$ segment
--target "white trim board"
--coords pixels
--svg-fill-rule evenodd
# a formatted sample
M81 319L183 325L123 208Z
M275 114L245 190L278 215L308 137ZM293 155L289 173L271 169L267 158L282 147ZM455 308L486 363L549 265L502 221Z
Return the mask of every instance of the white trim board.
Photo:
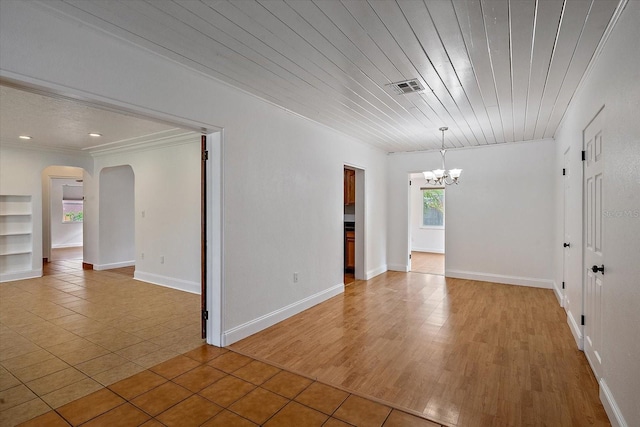
M577 345L580 350L584 350L582 329L574 317L572 311L567 311L567 322L570 328L572 334Z
M200 283L154 274L145 272L135 271L134 274L134 279L137 280L161 286L179 290L195 294L201 294L201 287Z
M445 270L445 276L447 277L471 280L513 285L524 286L548 289L553 289L553 281L548 279L543 279L523 277L502 275L487 273L452 270Z
M94 264L93 269L101 271L102 270L106 270L125 267L135 266L135 260L131 260L133 261L127 261L115 263L101 264Z
M557 299L560 306L560 307L564 307L565 305L565 298L562 292L562 289L558 287L557 283L553 280L553 289Z
M388 270L393 271L405 272L409 272L409 270L408 265L393 264L389 264L387 267Z
M600 379L599 384L599 395L600 399L603 404L604 408L613 427L627 427L628 425L625 420L613 396L604 379Z
M2 274L0 276L0 283L21 280L42 277L43 274L42 269L34 269L30 270L17 272Z
M411 251L414 252L434 253L439 254L445 254L445 250L436 248L428 248L412 247Z
M70 244L59 244L53 245L52 244L51 249L61 249L68 248L83 247L83 243L72 243Z
M367 271L365 276L365 280L368 280L374 277L387 271L387 266L385 265L380 266L380 267Z
M317 293L301 300L245 323L225 331L222 338L222 346L227 346L278 323L286 319L318 304L344 292L344 282L337 285Z

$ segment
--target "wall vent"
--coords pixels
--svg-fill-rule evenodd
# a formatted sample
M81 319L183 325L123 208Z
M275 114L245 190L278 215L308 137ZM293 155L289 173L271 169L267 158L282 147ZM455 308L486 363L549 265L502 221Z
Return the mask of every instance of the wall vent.
M392 83L388 85L399 95L410 93L424 91L424 87L421 84L417 79L408 80Z

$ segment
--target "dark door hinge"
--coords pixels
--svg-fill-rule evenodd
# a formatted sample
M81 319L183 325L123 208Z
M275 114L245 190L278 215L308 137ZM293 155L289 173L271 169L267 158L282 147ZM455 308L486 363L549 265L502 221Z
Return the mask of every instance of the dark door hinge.
M584 326L585 324L585 317L583 314L581 317L581 325Z
M565 289L565 283L563 280L562 285L562 289Z
M586 152L584 149L581 153L581 160L584 161L586 160Z
M566 176L566 170L564 167L562 170L562 175L565 176Z
M202 310L202 317L204 320L208 320L208 311L206 310Z
M409 181L409 185L411 186L412 185L412 181Z
M203 161L207 161L209 159L208 150L207 152L206 150L202 152L202 159Z
M409 253L409 259L413 258L412 257L411 253L410 255Z

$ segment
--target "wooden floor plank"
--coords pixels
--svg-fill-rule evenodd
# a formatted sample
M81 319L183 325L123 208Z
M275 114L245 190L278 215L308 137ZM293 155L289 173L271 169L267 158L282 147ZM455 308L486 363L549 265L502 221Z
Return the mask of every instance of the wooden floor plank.
M344 293L231 346L239 351L321 380L422 414L429 419L451 426L536 425L558 425L603 426L610 425L598 396L598 387L583 353L577 349L567 324L565 312L558 305L552 290L461 280L426 274L388 272L368 281L356 281L346 288Z

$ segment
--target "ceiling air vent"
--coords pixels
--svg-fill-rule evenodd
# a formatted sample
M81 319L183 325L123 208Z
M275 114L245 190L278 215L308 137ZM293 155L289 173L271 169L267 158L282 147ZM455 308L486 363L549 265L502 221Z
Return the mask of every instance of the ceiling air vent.
M402 81L389 84L389 85L396 93L401 95L404 94L423 91L424 88L417 79L412 79L410 80Z

